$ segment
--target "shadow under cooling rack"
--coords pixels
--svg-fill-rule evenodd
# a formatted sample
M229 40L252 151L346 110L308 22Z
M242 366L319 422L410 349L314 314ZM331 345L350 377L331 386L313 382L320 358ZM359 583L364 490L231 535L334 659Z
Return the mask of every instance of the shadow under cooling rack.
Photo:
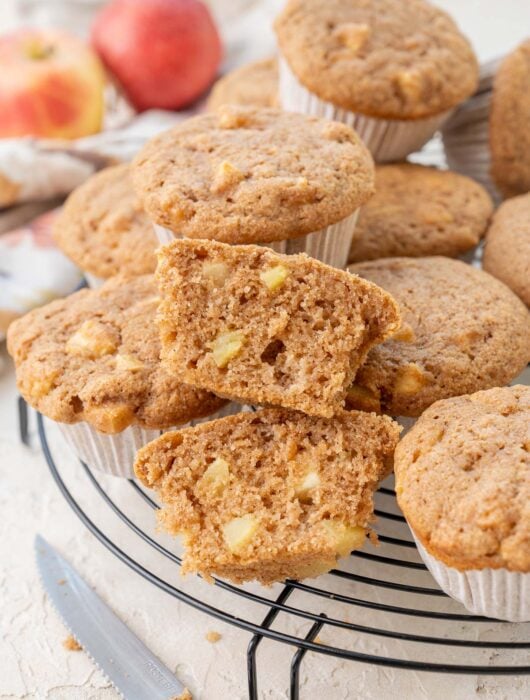
M528 656L530 641L513 641L513 625L467 614L464 608L447 597L437 586L421 561L404 519L399 513L392 488L380 488L376 501L377 524L380 546L353 553L339 569L308 582L288 581L271 589L256 585L236 586L216 578L213 587L196 578L191 592L184 584L172 582L141 561L140 549L148 547L151 562L153 555L172 573L182 564L167 538L154 532L154 513L158 505L136 482L113 479L111 489L103 476L82 463L87 485L105 505L108 518L117 519L130 535L118 541L107 533L110 528L97 524L83 501L84 489L75 489L67 483L65 464L60 467L50 448L44 419L37 415L38 431L46 461L61 492L78 517L106 548L139 575L170 595L213 617L237 626L251 633L247 656L249 698L258 698L256 651L262 639L266 638L295 647L290 670L290 697L295 700L299 697L300 664L307 651L375 665L429 672L486 675L530 675ZM320 643L316 638L323 630L333 643ZM300 621L309 624L306 634L300 634ZM479 639L484 623L488 623L486 639ZM27 429L27 421L21 408L21 428ZM223 595L212 596L212 590L223 590ZM530 625L519 625L526 631L530 631Z

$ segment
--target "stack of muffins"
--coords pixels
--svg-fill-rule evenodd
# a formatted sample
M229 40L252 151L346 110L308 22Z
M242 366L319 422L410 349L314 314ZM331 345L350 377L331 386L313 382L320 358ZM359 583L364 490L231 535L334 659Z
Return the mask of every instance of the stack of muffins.
M443 589L476 613L512 620L530 620L530 387L508 386L530 361L529 265L530 193L505 202L496 213L489 192L467 175L403 162L477 89L478 66L470 45L447 15L423 0L310 0L289 0L276 22L280 55L229 74L214 87L206 114L193 117L148 143L133 162L99 172L70 196L55 229L57 244L84 270L90 288L28 314L11 325L8 341L22 395L35 408L58 423L71 448L85 463L119 477L137 477L160 498L160 522L169 533L185 537L184 572L264 583L320 575L364 541L374 519L373 493L395 465L397 496L425 562ZM485 237L484 271L468 263ZM399 443L400 423L412 426Z

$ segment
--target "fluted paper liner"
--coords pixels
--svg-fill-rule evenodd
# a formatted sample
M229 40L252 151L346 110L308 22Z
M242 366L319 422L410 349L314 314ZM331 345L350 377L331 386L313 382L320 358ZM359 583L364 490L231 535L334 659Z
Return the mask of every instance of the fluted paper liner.
M473 614L513 622L521 622L530 621L530 573L522 573L510 571L506 569L486 569L461 571L446 565L427 552L414 533L412 532L419 552L429 571L444 592L464 605L467 610Z
M329 265L342 269L346 267L359 211L358 208L353 214L337 223L329 226L319 231L295 238L286 240L267 243L256 243L270 248L276 252L289 255L293 254L304 253ZM183 238L179 234L156 224L154 226L159 242L164 245L176 238Z
M490 173L491 165L491 159L489 141L489 118L492 95L493 78L500 62L497 58L481 66L481 76L477 92L457 108L452 116L442 128L442 135L447 163L450 169L472 178L485 187L497 204L502 198L493 181Z
M355 130L372 154L375 161L381 163L403 160L410 154L420 149L433 135L449 117L453 110L449 110L429 118L409 120L389 120L373 118L338 107L321 99L302 85L291 70L286 60L280 56L279 65L279 82L280 104L283 109L345 123Z

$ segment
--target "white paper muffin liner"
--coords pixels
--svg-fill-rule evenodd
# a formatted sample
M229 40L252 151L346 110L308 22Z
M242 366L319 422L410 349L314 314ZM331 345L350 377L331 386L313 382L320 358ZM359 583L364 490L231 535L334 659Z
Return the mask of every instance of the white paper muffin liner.
M111 435L99 432L88 423L82 422L75 424L58 423L60 430L69 446L79 459L90 467L114 476L130 479L135 477L133 467L136 454L140 448L158 437L165 432L181 429L240 412L246 409L237 403L230 403L214 414L176 427L159 430L145 429L138 426L131 426L119 433Z
M513 622L521 622L530 621L530 573L522 573L509 571L505 569L493 569L489 568L478 570L459 571L444 564L428 553L412 531L419 552L428 569L443 591L456 600L463 604L467 610L473 614Z
M497 204L502 198L490 175L491 159L489 141L489 118L491 103L493 78L500 61L497 59L481 66L481 75L478 90L473 96L457 108L452 116L444 125L442 129L442 135L447 163L450 169L472 178L484 186Z
M319 231L292 239L258 244L268 247L276 252L289 255L293 254L304 253L329 265L340 268L346 267L357 220L359 208L353 214L342 220ZM160 243L164 245L176 238L183 238L178 234L154 223L155 232Z
M88 285L92 289L96 289L102 286L107 280L92 274L93 273L84 272L83 274Z
M429 118L410 120L388 120L369 117L338 107L321 99L302 85L291 70L286 60L280 56L279 63L279 90L281 107L285 110L299 112L307 115L316 116L344 123L354 128L372 154L375 161L381 163L403 160L410 154L420 149L433 135L449 117L453 110L449 110Z

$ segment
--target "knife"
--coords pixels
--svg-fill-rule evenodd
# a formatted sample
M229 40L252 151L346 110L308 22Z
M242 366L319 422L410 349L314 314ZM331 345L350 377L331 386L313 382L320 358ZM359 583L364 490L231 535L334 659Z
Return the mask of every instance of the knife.
M41 536L37 535L35 539L36 560L43 585L49 597L66 625L84 649L126 700L170 700L178 698L185 691L184 687L162 663L129 629L111 610L80 576Z

